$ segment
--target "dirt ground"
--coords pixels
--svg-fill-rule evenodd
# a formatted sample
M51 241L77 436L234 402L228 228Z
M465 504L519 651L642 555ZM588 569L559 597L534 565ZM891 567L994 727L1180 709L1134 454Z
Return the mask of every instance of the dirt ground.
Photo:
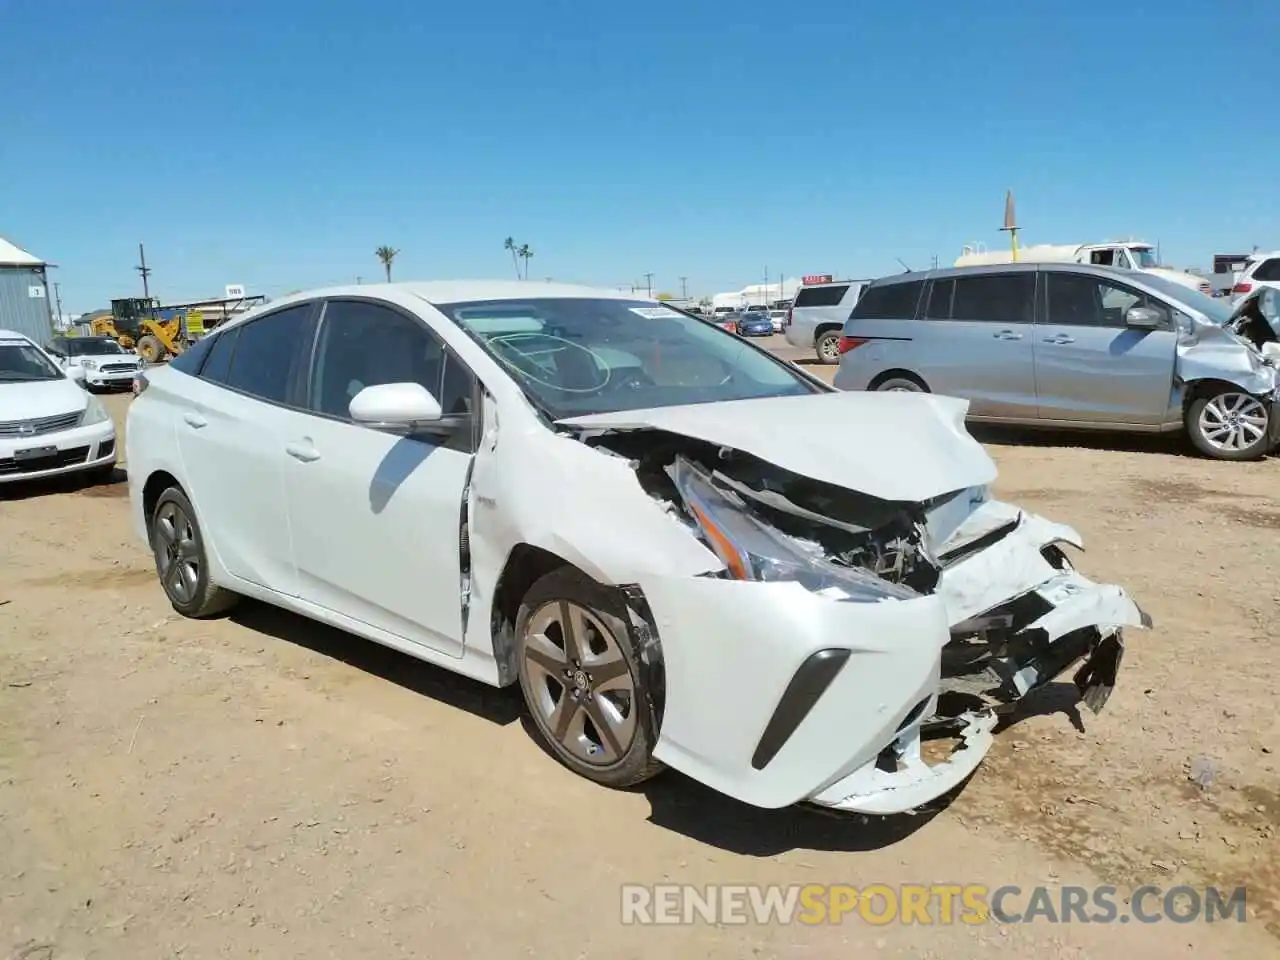
M670 772L635 792L607 792L569 774L541 752L524 727L518 691L494 691L294 616L251 603L223 621L190 622L173 615L129 526L124 481L86 489L72 482L0 491L0 958L307 957L460 956L814 958L863 956L963 959L985 953L1083 958L1280 956L1280 773L1277 769L1275 617L1280 599L1280 509L1274 496L1280 463L1218 464L1190 457L1177 443L1007 435L984 437L1001 468L997 494L1079 528L1088 547L1077 563L1090 576L1124 584L1155 619L1154 631L1131 633L1119 685L1102 715L1080 714L1052 687L1001 735L985 766L940 812L881 820L745 808ZM855 917L838 926L628 926L620 923L620 884L671 883L980 883L985 884L1248 885L1249 921L1244 924L872 926ZM128 397L107 401L121 421Z

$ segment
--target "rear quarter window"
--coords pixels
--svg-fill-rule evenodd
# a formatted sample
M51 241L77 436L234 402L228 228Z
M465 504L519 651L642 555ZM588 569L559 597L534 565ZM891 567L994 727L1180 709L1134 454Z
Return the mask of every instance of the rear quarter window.
M1280 258L1272 258L1262 262L1257 268L1253 276L1255 280L1269 282L1280 281Z
M798 291L793 304L794 308L836 306L840 305L849 286L849 284L803 288Z
M884 284L868 287L852 311L849 319L877 318L884 319L913 319L924 287L924 280Z

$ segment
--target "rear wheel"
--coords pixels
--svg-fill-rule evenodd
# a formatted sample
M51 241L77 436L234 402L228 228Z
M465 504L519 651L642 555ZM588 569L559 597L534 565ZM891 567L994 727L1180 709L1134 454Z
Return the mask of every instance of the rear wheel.
M1260 459L1267 451L1270 421L1275 412L1255 396L1232 387L1224 387L1195 399L1187 408L1184 423L1192 443L1202 454L1217 459L1239 461Z
M137 343L137 353L149 364L158 362L165 354L165 349L157 337L151 335L145 335Z
M929 392L924 384L918 379L905 374L892 375L877 383L874 387L875 391L894 392Z
M630 786L650 778L664 767L650 756L656 737L649 718L648 691L626 621L626 611L616 593L571 567L560 567L536 581L521 602L516 625L520 687L541 739L553 755L568 768L592 781L614 788Z
M167 596L176 611L190 618L208 618L223 612L233 606L238 599L237 595L216 585L211 581L206 549L193 507L183 491L175 486L165 490L160 496L150 519L150 538L158 577Z
M841 334L839 328L822 332L818 335L815 345L817 356L820 362L827 364L837 364L840 358L839 345Z

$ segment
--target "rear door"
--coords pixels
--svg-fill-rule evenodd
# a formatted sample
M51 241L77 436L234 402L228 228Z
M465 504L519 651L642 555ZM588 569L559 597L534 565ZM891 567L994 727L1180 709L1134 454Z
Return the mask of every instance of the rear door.
M920 373L933 392L966 398L970 401L969 415L976 417L1034 419L1037 408L1032 340L1036 281L1036 272L1025 270L1015 272L944 276L933 281L916 327L915 352Z
M284 438L289 421L298 414L290 408L300 402L300 388L310 353L316 310L314 302L288 307L227 330L213 338L197 376L185 384L176 426L188 493L198 513L204 532L230 574L289 596L298 594L286 500Z
M1118 280L1052 269L1043 273L1042 323L1037 324L1034 344L1036 385L1041 419L1155 425L1163 422L1170 403L1177 339L1168 305ZM1127 309L1138 305L1151 307L1163 315L1160 330L1128 329L1124 319Z

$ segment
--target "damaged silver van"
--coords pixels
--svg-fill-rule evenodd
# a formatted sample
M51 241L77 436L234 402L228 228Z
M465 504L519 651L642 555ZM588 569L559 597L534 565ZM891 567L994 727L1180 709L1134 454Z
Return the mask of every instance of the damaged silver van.
M933 392L968 399L971 422L1079 429L1186 433L1200 453L1220 460L1260 459L1280 441L1276 361L1236 325L1241 309L1259 309L1259 298L1233 305L1157 276L1078 264L1022 263L901 274L876 280L865 292L844 326L835 385L842 390Z

